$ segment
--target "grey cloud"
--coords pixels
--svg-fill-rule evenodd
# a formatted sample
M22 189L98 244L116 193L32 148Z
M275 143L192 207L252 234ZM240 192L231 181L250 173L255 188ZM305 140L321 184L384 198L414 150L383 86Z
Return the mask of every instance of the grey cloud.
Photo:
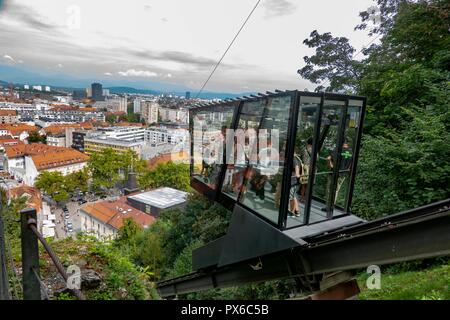
M297 5L287 0L267 0L264 2L264 6L266 10L266 16L267 18L284 16L287 15L292 14L297 7Z
M0 13L0 16L4 16L14 20L22 22L25 25L32 29L37 30L43 31L47 32L56 30L57 26L46 23L40 15L34 10L32 8L21 5L12 1L6 1L2 10Z
M170 61L194 66L202 68L209 68L214 66L217 62L216 60L208 58L196 56L186 52L176 51L169 51L155 52L147 50L129 50L128 52L132 55L140 59L145 59L159 61ZM232 66L223 63L222 62L221 67L228 68Z
M8 3L8 8L0 13L0 53L10 55L15 59L23 59L26 63L26 67L38 67L46 74L53 73L61 75L63 71L69 76L96 77L114 80L121 79L132 81L135 77L131 77L132 71L129 77L119 77L117 72L131 70L149 70L161 76L153 78L155 82L160 82L166 79L175 84L187 84L191 82L201 84L207 77L217 61L214 57L197 56L188 52L172 50L160 51L155 50L133 49L133 43L121 42L121 47L94 47L72 42L70 37L66 36L63 29L40 23L40 17L36 16L34 11L22 6L15 6ZM247 86L253 90L261 88L272 89L276 82L280 88L285 88L289 81L273 80L279 79L280 75L264 78L260 76L260 66L227 63L223 62L220 67L220 71L215 74L208 85L207 90L215 89L240 91L243 85ZM169 69L164 66L167 61L176 63L176 70ZM27 24L22 28L10 23L11 19ZM64 64L64 69L55 67L59 63ZM36 32L30 29L34 26L41 28ZM6 13L9 19L2 19ZM43 32L42 28L47 28L48 32Z

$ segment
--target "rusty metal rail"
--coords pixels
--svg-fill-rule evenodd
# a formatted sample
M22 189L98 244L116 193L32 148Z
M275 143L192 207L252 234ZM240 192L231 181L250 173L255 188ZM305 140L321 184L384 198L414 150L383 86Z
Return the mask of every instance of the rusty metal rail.
M42 285L40 278L39 269L38 245L37 240L39 240L50 257L53 263L62 277L67 283L69 277L64 267L50 246L42 235L37 229L36 224L36 209L26 209L21 212L22 232L22 252L23 274L24 299L29 300L41 300L41 294L40 290ZM86 300L86 299L82 292L78 289L67 288L80 300Z

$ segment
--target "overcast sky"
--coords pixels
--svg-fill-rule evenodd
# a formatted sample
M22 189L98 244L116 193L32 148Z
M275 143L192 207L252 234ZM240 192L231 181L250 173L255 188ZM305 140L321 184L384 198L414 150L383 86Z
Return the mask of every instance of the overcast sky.
M205 80L257 0L130 0L126 1L92 0L6 0L0 13L0 63L38 69L43 73L58 73L76 76L91 77L97 80L131 80L168 83L198 89ZM320 32L331 32L335 35L348 37L355 48L360 49L371 40L364 31L353 31L360 20L358 13L373 5L373 0L262 0L258 7L206 88L207 91L238 92L261 91L280 89L311 89L315 87L295 72L304 65L302 57L312 52L301 43L315 28Z

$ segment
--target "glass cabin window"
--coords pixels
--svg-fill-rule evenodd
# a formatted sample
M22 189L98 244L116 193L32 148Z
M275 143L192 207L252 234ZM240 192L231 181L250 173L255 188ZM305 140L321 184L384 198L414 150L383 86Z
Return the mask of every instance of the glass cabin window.
M193 161L192 176L212 189L216 189L219 181L221 167L224 162L225 143L227 130L231 127L235 106L233 105L217 106L212 110L202 110L193 114L193 138L194 142L193 151Z
M335 207L340 210L345 211L349 195L349 188L354 155L356 150L357 135L359 131L361 111L362 101L350 100L346 115L343 142L343 146L340 155L340 167L337 184L336 183Z
M316 178L314 182L311 207L311 212L315 212L310 217L310 223L332 218L345 212L335 209L336 185L335 172L339 151L342 147L339 144L339 139L342 129L341 127L342 119L345 116L344 111L345 101L334 101L326 100L324 104L321 117L320 134L318 144L318 156L316 164Z
M237 129L234 134L234 143L233 154L229 155L234 161L228 162L224 182L222 188L223 193L243 204L274 223L278 223L280 207L282 180L285 158L285 151L292 98L291 94L272 98L267 98L254 101L245 102L240 113Z
M315 97L301 96L300 101L294 150L293 167L291 178L291 187L289 193L289 203L286 227L289 228L306 223L304 218L309 212L309 207L307 206L308 192L308 185L310 182L312 163L312 154L317 118L321 100L321 97ZM315 220L314 216L311 220Z

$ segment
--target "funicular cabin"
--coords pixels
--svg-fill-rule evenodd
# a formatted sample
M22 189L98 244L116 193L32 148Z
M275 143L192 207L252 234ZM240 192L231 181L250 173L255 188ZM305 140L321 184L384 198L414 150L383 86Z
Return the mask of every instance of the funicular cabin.
M358 285L351 272L359 268L441 256L450 254L450 199L445 200L366 222L351 213L352 195L356 174L366 102L365 98L338 94L291 91L271 93L197 106L190 111L191 151L191 184L196 190L233 211L227 234L193 251L192 256L192 273L159 282L157 288L162 297L175 297L180 294L271 280L289 278L295 280L296 288L302 296L313 293L320 299L346 299L359 294Z
M276 93L261 94L193 107L190 114L191 148L191 184L196 190L233 211L226 235L192 251L192 273L159 282L157 288L162 297L174 297L186 293L280 279L294 279L298 297L316 299L344 299L356 297L359 290L353 271L361 268L442 256L450 254L450 199L444 200L369 221L365 221L351 213L352 198L357 168L366 103L366 98L339 94L276 90Z
M192 186L200 192L232 209L236 203L280 229L286 229L336 218L350 213L351 202L361 136L365 102L364 98L341 95L291 91L226 101L215 104L200 106L191 111L192 155L191 170Z
M338 94L291 91L277 92L197 106L190 111L191 151L191 184L194 189L234 211L228 235L194 252L194 268L234 262L260 254L264 251L278 250L277 246L287 246L285 239L276 241L269 245L255 233L260 228L276 229L281 238L291 238L287 243L302 243L301 238L315 233L362 222L359 218L351 215L351 204L365 109L365 98ZM217 261L210 260L212 252L218 255ZM246 243L250 249L242 250Z

